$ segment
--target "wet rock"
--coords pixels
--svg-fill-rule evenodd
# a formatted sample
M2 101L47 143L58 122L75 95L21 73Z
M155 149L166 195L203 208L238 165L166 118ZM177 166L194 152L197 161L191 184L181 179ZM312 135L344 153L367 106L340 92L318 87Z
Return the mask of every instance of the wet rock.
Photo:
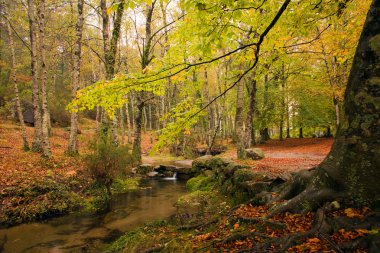
M159 173L155 171L150 171L152 172L147 173L147 176L152 177L159 177Z
M214 157L210 155L206 155L198 158L193 161L192 165L193 169L197 172L200 172L207 169L216 170L226 166L233 161L230 160L217 157Z
M148 173L153 171L154 167L150 164L142 164L140 165L132 171L136 171L134 173L142 175L144 175Z
M251 149L247 149L245 150L247 158L250 158L254 160L259 160L264 158L265 157L264 153L261 149L257 148L253 148Z

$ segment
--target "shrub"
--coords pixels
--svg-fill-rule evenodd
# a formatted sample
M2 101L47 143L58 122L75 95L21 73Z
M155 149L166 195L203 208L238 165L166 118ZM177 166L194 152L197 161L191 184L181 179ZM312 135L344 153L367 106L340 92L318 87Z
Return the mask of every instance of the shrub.
M118 146L113 143L110 139L107 128L102 130L102 135L97 142L92 144L90 148L94 151L85 157L85 161L91 175L96 182L97 183L106 187L107 193L111 196L111 186L115 178L120 175L125 174L131 167L133 163L133 159L131 154L129 152L127 146Z

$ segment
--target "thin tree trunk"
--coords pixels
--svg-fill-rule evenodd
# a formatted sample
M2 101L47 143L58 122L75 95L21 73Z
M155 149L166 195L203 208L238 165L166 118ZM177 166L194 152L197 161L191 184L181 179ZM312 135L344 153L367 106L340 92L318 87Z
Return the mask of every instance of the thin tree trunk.
M245 159L246 157L244 139L244 132L245 134L244 127L243 115L244 99L244 85L242 81L237 84L236 110L235 121L236 129L235 127L235 132L237 148L237 155L238 159Z
M129 111L128 103L126 103L126 111L125 109L127 121L128 133L128 143L132 143L132 137L131 135L132 131L132 127L130 118Z
M145 103L144 99L145 99L146 92L142 91L137 94L137 115L135 119L135 133L132 153L135 159L139 162L141 162L141 135L143 115L144 111ZM153 12L156 1L157 0L153 0L151 4L147 6L146 21L145 28L145 32L146 38L143 47L141 58L141 65L142 71L148 66L152 59L151 53L152 45L152 24Z
M286 83L285 72L285 68L284 64L282 64L281 77L281 85L280 90L281 88L281 98L280 121L280 126L279 131L280 131L279 135L279 139L282 141L284 140L283 135L284 126L285 122L285 105L286 107L285 98L285 87Z
M249 78L249 82L251 85L249 92L249 105L248 112L246 120L245 139L245 148L250 148L252 144L256 143L255 142L253 126L254 108L255 108L256 98L256 90L257 92L256 84L256 80L253 78Z
M142 123L143 111L144 103L138 99L137 104L138 102L138 107L137 114L135 120L135 129L133 147L132 152L133 158L140 162L141 160L141 139Z
M16 108L19 122L20 122L22 135L23 144L23 148L25 151L29 150L29 145L28 143L26 129L23 116L20 99L18 86L17 82L16 71L16 61L14 44L12 30L9 22L6 21L7 25L9 43L9 47L11 51L11 79L13 83L14 87Z
M268 104L268 94L269 84L268 77L267 73L264 77L264 91L263 104L264 110L267 110ZM266 143L266 141L270 139L269 130L267 126L264 127L264 128L260 130L260 143L262 144ZM266 68L269 70L269 67Z
M121 145L124 145L125 139L125 132L124 119L124 115L123 106L119 109L120 115L120 120L121 136Z
M29 24L29 33L31 49L31 61L32 83L32 97L33 105L34 127L35 127L33 140L32 145L32 150L36 152L42 152L42 124L40 102L40 89L38 79L38 71L37 48L37 35L36 18L35 11L34 0L27 0L28 9L27 9Z
M147 123L148 119L147 116L146 107L144 107L143 110L143 116L144 130L142 131L146 132L147 130Z
M45 0L40 0L38 3L38 9L37 13L38 17L39 35L39 50L41 65L40 79L41 83L41 91L42 113L42 144L43 154L46 158L51 156L51 150L50 146L48 126L49 124L48 120L49 120L48 114L47 85L47 72L45 54L46 54L45 43Z
M72 97L75 98L77 92L80 86L79 84L80 80L80 76L81 54L82 38L82 34L84 19L83 12L84 0L78 0L77 9L78 13L76 25L76 42L74 46L73 65L72 93ZM71 112L70 136L67 151L70 154L74 154L78 153L78 143L77 139L78 129L78 113L75 111Z

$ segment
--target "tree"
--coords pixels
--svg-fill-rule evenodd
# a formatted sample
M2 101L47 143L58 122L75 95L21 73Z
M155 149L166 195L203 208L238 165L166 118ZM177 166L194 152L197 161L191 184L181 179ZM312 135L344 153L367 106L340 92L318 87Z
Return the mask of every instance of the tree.
M37 6L38 6L37 10L38 30L38 50L40 62L40 86L42 117L41 132L42 130L42 142L43 156L47 157L51 157L51 151L49 137L49 132L50 118L48 108L47 78L46 54L45 35L45 24L46 20L45 19L46 12L45 0L39 0Z
M11 51L11 66L12 64L11 73L11 77L14 87L15 103L18 119L20 123L21 127L23 144L23 149L25 150L29 150L29 146L27 138L26 128L25 126L23 114L21 106L20 97L17 79L16 74L17 69L16 62L15 49L13 37L13 34L11 26L7 16L5 16L7 28L8 36L8 44ZM4 9L5 7L5 2L4 4Z
M38 72L37 49L37 36L36 17L35 13L34 0L27 0L27 9L29 24L29 33L31 48L30 52L31 54L31 59L32 85L32 99L33 103L34 123L35 128L32 146L32 150L38 152L42 150L42 144L41 140L42 136L42 127L41 112L39 94Z
M367 16L355 55L345 94L344 115L334 145L324 161L314 171L300 173L294 176L287 186L275 200L288 199L285 203L278 206L273 210L272 215L281 212L302 208L302 204L316 206L325 201L333 199L339 196L346 196L352 198L358 205L365 205L380 206L380 192L377 180L380 176L379 166L380 162L380 143L379 104L380 66L380 0L373 0Z
M73 59L73 68L72 91L73 97L74 99L79 88L80 76L81 53L82 43L82 35L84 19L83 12L84 0L78 0L78 4L77 7L78 13L75 31L76 31L76 39L74 52ZM74 154L78 152L77 140L78 128L78 113L74 110L71 114L70 136L67 151L70 154Z

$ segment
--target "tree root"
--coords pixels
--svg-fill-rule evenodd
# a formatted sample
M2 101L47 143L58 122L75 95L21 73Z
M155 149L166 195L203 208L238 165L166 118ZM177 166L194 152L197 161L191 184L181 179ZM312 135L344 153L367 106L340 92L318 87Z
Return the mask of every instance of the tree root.
M306 232L302 233L295 233L288 236L280 241L279 246L281 246L281 249L277 252L284 252L289 248L293 246L296 242L304 238L309 237L316 234L330 229L328 225L325 221L325 213L323 208L320 208L316 213L316 215L312 229Z
M323 188L319 189L318 187L310 186L303 191L299 194L291 199L274 207L270 214L266 217L269 218L275 215L288 211L309 211L319 206L321 206L327 201L333 200L339 197L343 197L343 194L328 188Z
M272 221L268 219L264 218L245 217L240 217L241 216L237 217L233 217L236 219L240 221L247 222L254 224L258 223L268 225L269 227L276 228L285 228L286 226L286 225L280 222L276 221Z

